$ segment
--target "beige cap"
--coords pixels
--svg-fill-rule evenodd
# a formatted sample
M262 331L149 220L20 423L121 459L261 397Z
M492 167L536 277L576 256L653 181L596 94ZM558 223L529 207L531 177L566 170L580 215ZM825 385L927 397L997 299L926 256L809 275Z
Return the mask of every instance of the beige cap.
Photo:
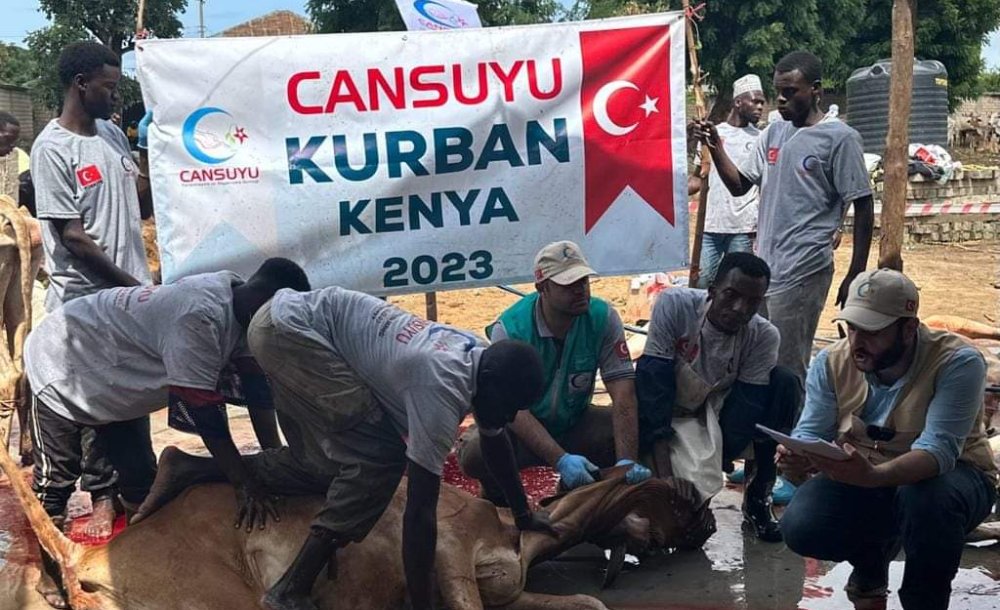
M536 282L550 280L560 285L569 285L589 276L596 275L595 271L589 266L578 245L570 241L559 241L547 245L539 251L535 258L534 267L534 277Z
M913 318L917 316L919 304L919 296L917 288L911 280L900 272L889 269L879 269L859 274L851 284L844 308L835 319L846 322L865 331L877 331L885 328L900 318Z

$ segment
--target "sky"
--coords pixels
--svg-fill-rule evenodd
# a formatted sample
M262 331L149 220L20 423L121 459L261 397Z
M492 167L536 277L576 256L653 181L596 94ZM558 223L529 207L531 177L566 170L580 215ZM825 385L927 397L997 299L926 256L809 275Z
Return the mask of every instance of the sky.
M205 24L207 36L275 10L291 10L307 17L304 0L206 0L204 10ZM48 21L43 13L38 10L38 2L34 0L3 0L3 19L0 23L0 41L7 43L23 44L23 39L28 32L45 27ZM188 10L180 17L184 28L184 36L193 37L198 36L198 0L188 0Z
M206 0L204 10L206 31L209 35L275 10L285 9L294 11L306 17L305 0ZM7 43L23 44L23 39L28 32L44 27L47 23L45 15L38 11L36 0L3 0L4 6L3 12L4 18L0 28L0 41ZM984 46L983 56L989 69L1000 69L1000 30L990 35L988 45ZM188 0L188 9L181 17L185 36L193 37L198 35L198 0Z

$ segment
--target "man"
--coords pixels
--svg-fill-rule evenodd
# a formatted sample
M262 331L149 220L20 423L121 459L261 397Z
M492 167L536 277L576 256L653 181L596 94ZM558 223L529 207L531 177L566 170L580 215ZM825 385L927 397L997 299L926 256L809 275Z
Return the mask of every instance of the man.
M854 248L850 266L838 290L836 302L842 306L850 283L866 267L873 227L873 202L859 134L840 120L826 117L820 109L822 66L818 57L800 50L784 56L775 67L774 80L778 110L783 120L771 123L760 135L755 152L737 166L722 147L716 128L707 122L696 122L702 141L709 147L718 175L733 195L745 195L755 184L761 188L758 224L758 253L771 267L772 277L763 312L781 333L778 364L788 367L804 382L816 329L833 277L833 243L846 205L855 205Z
M545 372L544 393L529 409L518 413L511 427L518 469L534 465L549 465L559 473L562 487L569 490L593 482L598 468L616 465L632 465L626 480L635 484L652 476L647 468L637 464L637 410L633 368L620 317L608 303L590 295L590 277L595 275L576 243L561 240L546 246L535 256L534 271L536 293L526 296L503 312L486 331L493 342L511 338L532 344L541 356ZM458 453L460 467L464 473L482 482L484 496L498 504L502 498L483 463L480 430L471 427L460 439ZM598 367L612 402L611 410L590 406Z
M744 521L762 541L781 542L781 534L771 510L770 495L776 479L775 442L758 438L754 426L759 423L777 430L790 430L798 404L799 385L792 372L776 365L779 341L779 331L757 312L769 285L770 271L765 261L749 253L738 252L726 254L708 291L675 287L661 293L654 304L645 351L637 364L637 387L639 400L641 445L644 452L653 451L659 477L673 475L691 480L706 501L723 487L722 468L732 470L732 462L753 442L754 459L747 462L747 483L743 504ZM658 451L666 441L669 452Z
M281 292L254 317L249 334L250 348L271 381L277 414L290 446L245 458L246 469L272 493L288 495L325 494L327 499L294 563L264 597L261 604L267 609L316 609L309 596L316 578L329 561L328 573L336 573L336 549L363 540L385 510L406 470L408 477L402 553L412 608L430 608L433 600L432 577L436 540L436 510L443 462L452 448L459 424L470 409L482 430L485 460L511 506L516 525L522 530L552 531L546 517L530 512L503 426L541 393L540 359L531 346L515 341L501 341L489 346L475 336L452 327L424 320L378 298L335 287L308 293ZM212 462L173 450L163 454L157 484L139 515L148 515L192 483L221 479L223 474Z
M246 283L229 271L196 275L166 286L121 287L74 299L49 315L28 337L25 348L25 369L33 394L34 489L47 513L59 523L81 470L80 444L62 442L67 438L79 438L81 426L93 428L95 446L117 472L119 493L128 505L137 505L144 500L155 474L148 415L166 405L171 396L176 397L219 465L236 484L241 523L263 523L272 507L258 485L242 471L240 458L227 429L223 397L218 390L221 372L232 360L245 375L261 374L245 351L245 332L255 311L280 288L309 289L304 272L294 263L285 259L268 259ZM62 593L44 573L38 589L54 607L66 607Z
M949 606L950 584L959 566L965 536L988 515L996 498L997 470L985 433L983 403L986 364L979 352L956 335L927 328L918 319L919 292L911 280L897 271L882 269L859 275L851 285L845 307L837 319L847 324L847 337L817 355L809 371L804 410L792 437L837 441L848 455L842 462L779 447L780 465L787 476L802 479L815 474L800 487L780 522L788 546L798 554L826 560L850 562L854 568L846 589L857 608L886 608L888 566L901 545L907 558L899 597L905 610L945 610Z
M0 111L0 195L5 195L13 199L15 204L19 201L19 166L18 155L15 147L20 135L20 122L9 112Z
M722 257L729 252L752 252L754 235L756 231L758 210L758 195L756 186L742 196L733 196L719 178L718 172L710 169L708 177L708 193L705 227L697 288L706 288L711 285ZM760 78L750 73L734 82L732 107L727 120L717 126L720 141L730 159L738 165L753 153L760 133L757 124L761 117L765 101ZM699 175L701 167L699 162L695 175L689 179L689 192L701 189L705 178Z
M44 309L51 312L69 300L115 286L132 286L151 283L141 236L140 217L148 216L147 210L140 208L139 177L123 133L108 120L117 100L117 88L121 75L119 58L99 43L87 42L68 45L58 57L58 74L64 89L62 113L45 127L32 146L31 169L35 192L36 215L41 224L42 242L49 282ZM68 455L78 455L81 442L85 446L82 488L91 493L94 507L87 533L98 538L110 535L115 515L113 503L115 475L104 455L89 450L93 445L93 432L81 427L78 435L72 434L51 441L66 446L60 451ZM142 190L148 193L148 181L142 180Z
M140 218L148 218L148 177L142 177L132 160L125 134L108 120L117 99L117 88L121 75L119 58L100 43L84 42L70 45L59 56L58 73L65 92L61 115L47 125L33 144L31 166L35 188L38 217L42 224L43 242L51 282L45 308L49 311L74 298L115 286L134 286L151 283L141 235Z

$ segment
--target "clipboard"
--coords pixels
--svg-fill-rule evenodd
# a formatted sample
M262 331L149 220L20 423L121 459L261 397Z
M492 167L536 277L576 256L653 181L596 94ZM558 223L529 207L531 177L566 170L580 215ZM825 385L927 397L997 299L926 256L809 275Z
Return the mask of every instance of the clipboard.
M761 425L757 424L756 429L766 434L777 442L783 445L787 448L800 453L810 453L828 459L839 461L844 461L850 459L849 455L840 447L828 441L822 440L809 440L797 439Z

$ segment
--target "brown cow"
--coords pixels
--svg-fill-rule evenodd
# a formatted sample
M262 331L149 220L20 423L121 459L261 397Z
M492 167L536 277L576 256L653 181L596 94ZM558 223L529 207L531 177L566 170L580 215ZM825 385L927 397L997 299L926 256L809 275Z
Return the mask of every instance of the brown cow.
M300 543L321 503L322 497L285 498L282 508L282 521L248 534L231 526L236 502L231 488L224 483L194 486L147 519L128 528L106 546L94 547L77 546L43 523L40 537L61 553L74 609L99 608L110 610L137 610L182 607L188 610L258 607L261 596L281 575L297 553ZM561 532L558 538L534 532L517 532L508 512L446 484L442 486L438 509L437 583L444 607L465 610L486 608L567 610L606 609L603 603L589 596L550 596L523 591L528 567L586 540L604 542L621 533L623 521L630 523L631 534L656 547L698 548L716 529L708 507L694 505L688 481L651 479L639 485L626 485L622 468L614 470L603 480L551 500L547 507ZM376 610L402 607L406 591L400 546L406 487L405 478L386 512L367 538L338 552L338 573L335 581L321 576L312 592L315 602L324 609Z

